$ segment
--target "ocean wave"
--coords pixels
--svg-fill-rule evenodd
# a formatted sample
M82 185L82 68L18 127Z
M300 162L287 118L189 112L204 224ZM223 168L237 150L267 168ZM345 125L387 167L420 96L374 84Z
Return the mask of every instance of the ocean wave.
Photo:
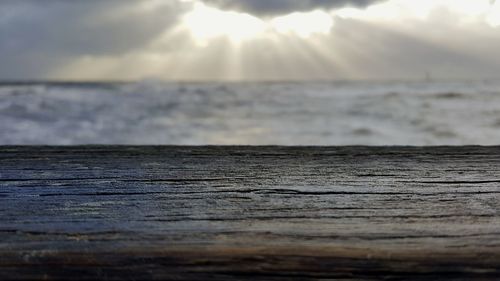
M368 145L435 145L458 144L496 144L500 142L500 133L498 124L500 108L500 82L352 82L254 83L169 83L155 81L143 81L136 83L41 83L0 85L0 144L200 144L228 144L329 145L363 144Z

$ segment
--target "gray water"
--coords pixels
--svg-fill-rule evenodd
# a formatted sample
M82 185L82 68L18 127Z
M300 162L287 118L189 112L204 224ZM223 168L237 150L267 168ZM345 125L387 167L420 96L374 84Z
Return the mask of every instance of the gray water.
M477 82L317 82L263 83L167 83L155 82L87 84L83 83L65 84L60 83L0 84L0 144L39 144L62 145L87 144L164 144L201 145L205 144L294 145L453 145L477 144L486 145L500 144L500 81L481 81Z

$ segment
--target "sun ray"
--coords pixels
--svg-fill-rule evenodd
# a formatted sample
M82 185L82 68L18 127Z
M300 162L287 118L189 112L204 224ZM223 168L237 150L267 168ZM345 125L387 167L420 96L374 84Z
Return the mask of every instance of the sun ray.
M471 53L481 59L492 53L497 42L489 40L490 44L473 44L474 41L485 42L490 38L496 38L497 29L500 25L500 0L393 0L381 1L363 8L343 8L335 10L318 10L298 12L277 16L260 17L242 12L223 10L196 0L183 0L186 4L177 24L169 25L161 35L141 48L113 57L102 55L86 54L77 56L52 72L51 77L80 77L91 79L122 77L137 79L148 76L177 80L251 80L295 79L301 75L316 79L339 78L358 79L387 71L376 67L391 65L387 60L389 47L396 39L404 43L409 40L427 47L420 47L429 51L443 49L450 53ZM140 11L149 11L172 3L165 0L154 0L137 6ZM113 12L121 16L132 8ZM402 56L398 61L405 61L406 57ZM432 29L422 28L432 24ZM457 21L445 20L443 16ZM391 71L390 75L400 75ZM141 67L127 67L131 65Z

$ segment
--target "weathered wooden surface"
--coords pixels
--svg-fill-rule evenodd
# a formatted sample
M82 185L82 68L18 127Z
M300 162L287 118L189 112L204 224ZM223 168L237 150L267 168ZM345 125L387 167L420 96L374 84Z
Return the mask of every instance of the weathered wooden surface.
M177 279L264 279L268 280L311 279L396 279L430 280L443 279L466 280L500 280L500 147L367 148L360 147L89 147L0 147L0 279Z

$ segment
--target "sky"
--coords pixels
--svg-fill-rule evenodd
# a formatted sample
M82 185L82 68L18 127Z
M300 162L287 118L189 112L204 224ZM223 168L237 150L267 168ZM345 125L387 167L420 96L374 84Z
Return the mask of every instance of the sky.
M0 80L137 80L150 79L200 81L242 81L307 80L422 79L427 76L437 79L477 79L500 78L500 0L239 0L2 0L0 4Z

